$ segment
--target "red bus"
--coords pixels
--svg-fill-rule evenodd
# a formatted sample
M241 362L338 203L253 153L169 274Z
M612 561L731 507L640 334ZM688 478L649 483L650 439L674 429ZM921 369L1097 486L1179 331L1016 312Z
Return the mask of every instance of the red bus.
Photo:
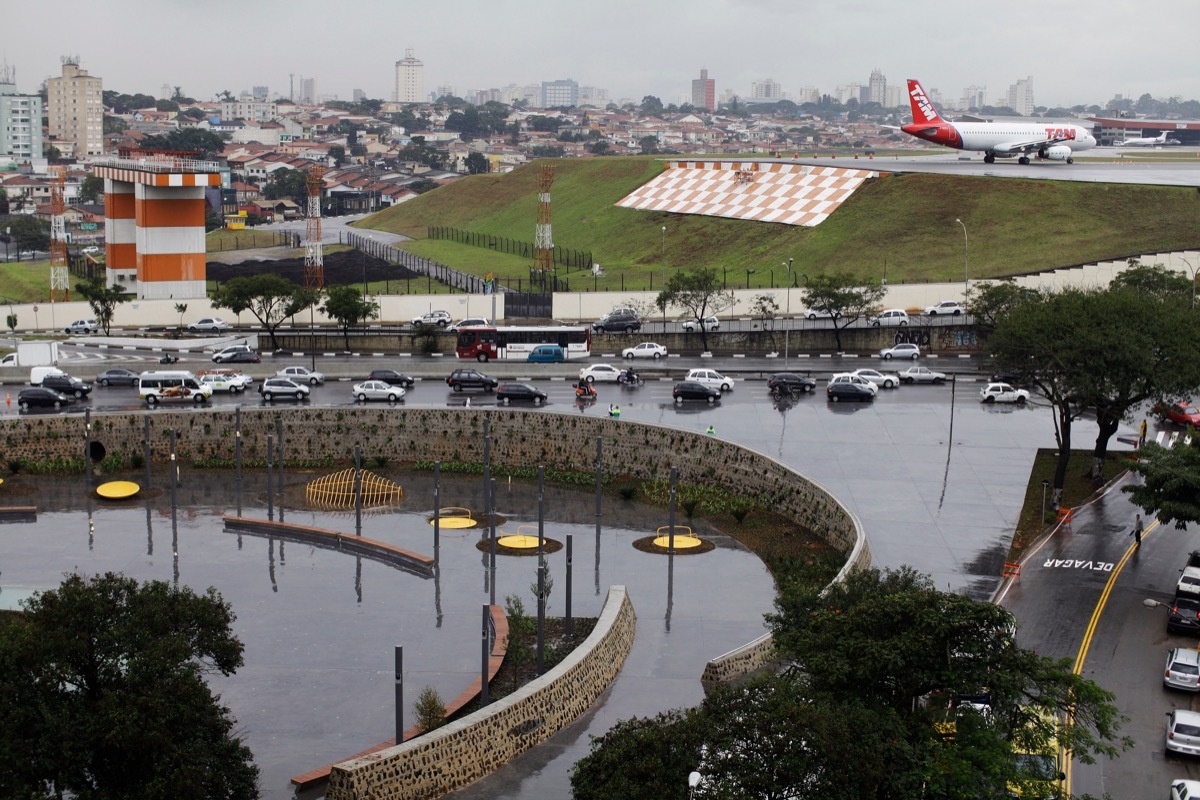
M591 330L582 326L507 326L501 327L479 326L459 329L456 347L456 356L460 359L472 359L483 362L490 360L508 360L527 361L531 352L539 345L555 345L562 348L565 360L581 359L590 356Z

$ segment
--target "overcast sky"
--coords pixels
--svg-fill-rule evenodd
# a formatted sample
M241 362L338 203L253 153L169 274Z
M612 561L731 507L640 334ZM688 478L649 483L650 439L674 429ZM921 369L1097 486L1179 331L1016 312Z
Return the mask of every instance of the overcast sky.
M186 95L209 100L225 88L235 93L266 84L273 96L289 94L289 74L316 78L318 94L348 99L357 87L373 98L392 99L395 63L409 47L424 64L426 91L448 84L458 93L566 78L608 90L611 100L657 95L666 103L689 100L690 82L706 66L719 94L730 88L748 95L751 81L772 78L788 92L810 85L829 93L839 84L866 83L873 68L880 68L891 85L912 77L956 100L967 85L985 86L989 104L1018 79L1032 76L1037 105L1105 104L1113 95L1200 98L1200 0L1040 0L1036 2L830 0L423 0L61 0L54 3L4 3L0 56L15 71L20 91L35 91L48 76L60 74L60 55L78 55L82 67L103 80L105 89L160 96L162 85L181 86Z

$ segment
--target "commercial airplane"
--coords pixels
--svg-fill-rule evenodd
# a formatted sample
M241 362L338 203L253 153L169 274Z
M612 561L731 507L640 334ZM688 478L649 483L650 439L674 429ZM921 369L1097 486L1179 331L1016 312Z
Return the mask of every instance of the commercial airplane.
M1167 144L1167 132L1163 131L1158 137L1147 137L1128 139L1116 142L1115 146L1119 147L1130 146L1152 146L1158 144Z
M941 118L917 80L908 79L908 86L913 122L901 127L902 131L922 140L957 149L984 152L984 163L993 164L996 158L1018 158L1020 164L1029 164L1031 156L1042 159L1073 163L1073 153L1090 149L1096 145L1095 137L1084 128L1076 125L1040 124L1035 121L1023 122L971 122L953 123Z

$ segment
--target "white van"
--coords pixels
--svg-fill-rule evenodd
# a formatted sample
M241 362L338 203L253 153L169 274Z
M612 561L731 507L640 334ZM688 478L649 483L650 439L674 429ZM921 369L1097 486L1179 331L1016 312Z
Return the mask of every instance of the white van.
M178 402L191 401L197 403L206 403L212 393L212 387L199 381L193 373L185 371L151 371L142 373L139 377L139 396L152 406L159 402Z
M30 377L30 384L33 386L40 386L44 378L48 375L58 375L65 374L60 368L51 366L39 366L31 368Z

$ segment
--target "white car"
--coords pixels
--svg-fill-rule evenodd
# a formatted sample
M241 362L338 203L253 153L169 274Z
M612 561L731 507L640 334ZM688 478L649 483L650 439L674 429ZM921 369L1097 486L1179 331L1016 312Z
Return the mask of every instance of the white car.
M920 355L920 349L916 344L906 343L901 343L889 348L880 349L880 357L886 360L890 360L894 358L916 360Z
M684 379L685 381L697 383L719 389L723 393L733 390L735 383L733 379L711 369L697 368L689 371Z
M589 383L598 382L617 382L622 370L605 363L596 364L580 369L579 376L579 381L585 381Z
M862 376L851 373L841 373L832 375L829 381L829 385L833 385L841 383L852 383L860 386L868 390L872 396L876 395L878 391L878 385Z
M1029 392L1023 389L1018 389L1007 383L989 383L980 390L981 402L990 403L1002 402L1007 403L1025 404L1029 399Z
M1200 713L1183 709L1176 709L1168 713L1168 721L1165 740L1165 749L1170 753L1175 753L1192 756L1200 756Z
M1184 568L1176 588L1176 596L1181 595L1200 596L1200 567L1195 567L1189 566Z
M479 327L491 327L492 323L485 317L476 317L474 318L465 318L451 325L447 329L448 332L457 332L460 328Z
M93 318L88 320L77 320L68 325L65 329L65 333L70 334L92 334L98 332L99 328L97 322Z
M449 313L443 310L435 310L412 319L412 325L426 324L424 325L436 325L441 327L445 327L451 323L452 319Z
M380 380L369 380L354 385L352 389L352 397L357 400L363 402L374 400L380 400L394 403L406 396L406 390L402 386L392 385Z
M869 319L869 323L876 327L904 327L909 325L909 317L907 313L904 309L885 309Z
M623 358L627 359L640 358L652 358L656 360L668 356L668 349L664 346L651 342L644 342L633 347L627 348L622 351Z
M245 391L253 382L246 376L240 373L217 371L202 372L198 377L201 384L209 386L213 393L220 392L239 393Z
M326 379L324 374L302 366L290 366L279 370L275 374L276 376L290 378L298 382L308 383L312 386L323 385Z
M96 254L100 252L100 247L92 245L82 248L80 252L83 254Z
M947 315L961 315L966 312L958 301L943 301L935 305L924 308L924 314L928 316L936 316L940 314Z
M861 377L882 388L889 389L898 387L901 381L900 376L892 373L882 373L873 369L865 368L854 370L852 374Z
M707 331L715 331L720 329L720 322L718 318L710 315L704 318L702 322L694 318L683 321L682 326L683 330L689 333L694 332L702 325L703 329Z
M1184 779L1174 779L1171 784L1170 800L1197 800L1200 796L1200 781Z
M212 317L202 318L196 322L189 325L188 330L192 332L220 332L229 329L229 324L220 318Z
M813 309L806 310L804 315L807 320L826 319L833 319L837 316L835 313L828 311Z
M913 384L914 383L930 383L939 384L945 382L948 376L944 373L934 371L922 366L916 366L914 365L900 372L899 376L902 382Z

